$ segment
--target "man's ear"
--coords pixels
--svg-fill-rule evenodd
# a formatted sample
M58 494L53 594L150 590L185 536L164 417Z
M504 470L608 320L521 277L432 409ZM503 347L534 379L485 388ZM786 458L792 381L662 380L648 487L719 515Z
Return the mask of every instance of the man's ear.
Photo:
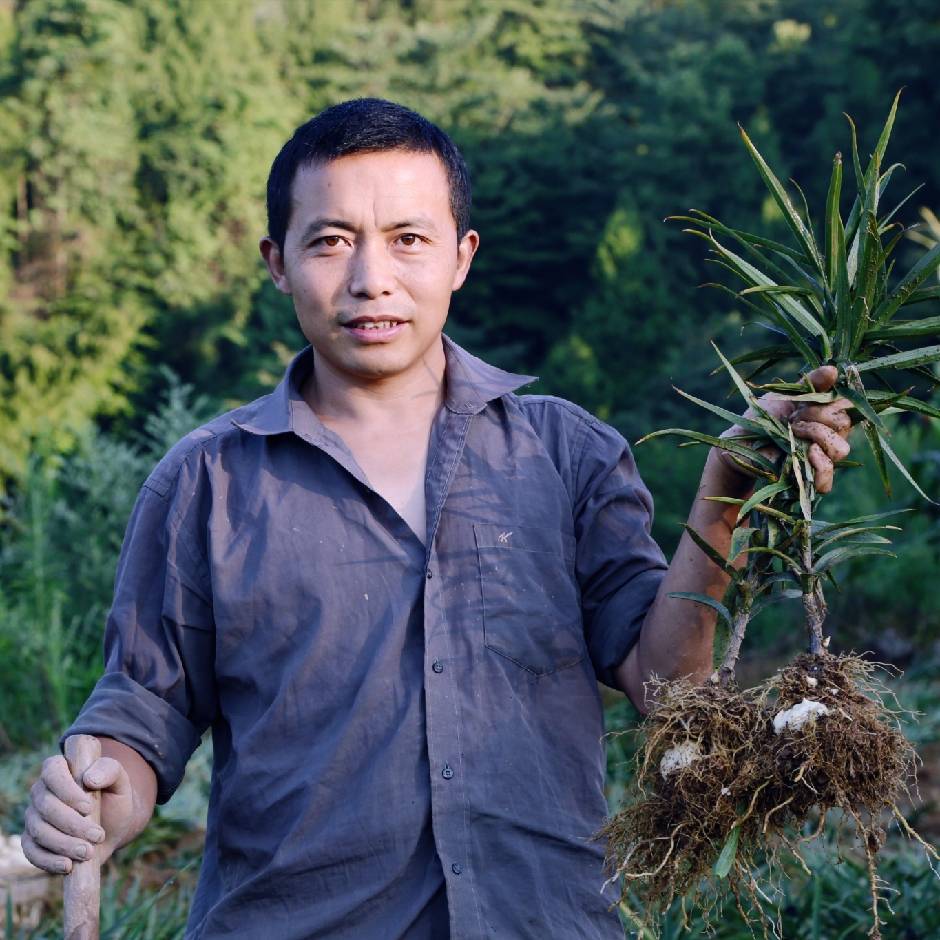
M459 290L465 280L474 256L479 246L480 238L478 233L471 229L466 232L458 245L458 264L452 284L452 291Z
M264 236L259 243L259 249L275 286L280 292L290 295L291 291L285 272L282 253L276 242L269 236Z

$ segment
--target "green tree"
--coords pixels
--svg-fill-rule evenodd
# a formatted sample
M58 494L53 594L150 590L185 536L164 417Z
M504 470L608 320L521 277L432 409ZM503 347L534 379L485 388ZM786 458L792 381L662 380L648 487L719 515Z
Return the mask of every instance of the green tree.
M4 220L0 280L4 289L0 304L0 479L23 472L30 439L50 434L57 447L66 447L94 416L121 408L126 388L124 368L142 321L141 307L122 282L114 254L137 217L134 178L137 160L131 93L138 33L133 13L113 0L36 1L17 9L2 75L3 98L0 104L0 197L12 213Z

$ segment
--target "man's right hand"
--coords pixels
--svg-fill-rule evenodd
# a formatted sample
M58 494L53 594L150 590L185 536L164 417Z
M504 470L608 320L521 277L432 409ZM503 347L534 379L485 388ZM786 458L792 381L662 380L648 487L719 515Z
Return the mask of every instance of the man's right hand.
M71 870L73 861L91 858L93 850L100 861L104 861L119 847L132 839L140 830L137 825L140 814L131 781L122 763L111 756L103 756L90 765L83 778L84 790L74 781L64 757L57 755L44 760L40 778L32 785L21 843L26 859L39 868L55 874L68 874ZM93 806L86 791L101 791L101 827L97 827L87 816ZM118 742L107 741L113 746Z

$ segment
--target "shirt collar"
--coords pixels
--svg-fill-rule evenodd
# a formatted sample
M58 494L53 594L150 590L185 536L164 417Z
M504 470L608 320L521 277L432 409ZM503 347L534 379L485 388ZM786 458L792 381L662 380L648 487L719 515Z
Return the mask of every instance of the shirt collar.
M309 407L301 394L303 384L313 366L311 347L307 346L290 362L280 383L272 392L238 411L231 421L241 429L253 434L270 435L291 432L316 440L322 436L325 430L321 422ZM537 380L534 376L511 373L491 365L468 352L444 334L445 370L445 405L450 411L461 414L476 414L483 410L487 403Z
M446 362L445 373L445 405L451 411L464 414L474 414L480 412L487 403L537 380L535 376L511 373L491 365L468 352L444 334L443 339Z

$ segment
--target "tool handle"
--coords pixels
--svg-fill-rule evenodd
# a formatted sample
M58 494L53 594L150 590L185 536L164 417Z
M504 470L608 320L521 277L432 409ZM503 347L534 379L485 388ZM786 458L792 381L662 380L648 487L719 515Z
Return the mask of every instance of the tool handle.
M71 872L64 877L64 940L99 940L100 894L100 862L98 846L93 846L92 858L82 861L73 860ZM101 755L100 743L97 738L87 735L72 735L65 741L64 752L73 779L81 786L84 773ZM87 790L93 804L93 811L88 815L89 820L100 826L100 792Z

